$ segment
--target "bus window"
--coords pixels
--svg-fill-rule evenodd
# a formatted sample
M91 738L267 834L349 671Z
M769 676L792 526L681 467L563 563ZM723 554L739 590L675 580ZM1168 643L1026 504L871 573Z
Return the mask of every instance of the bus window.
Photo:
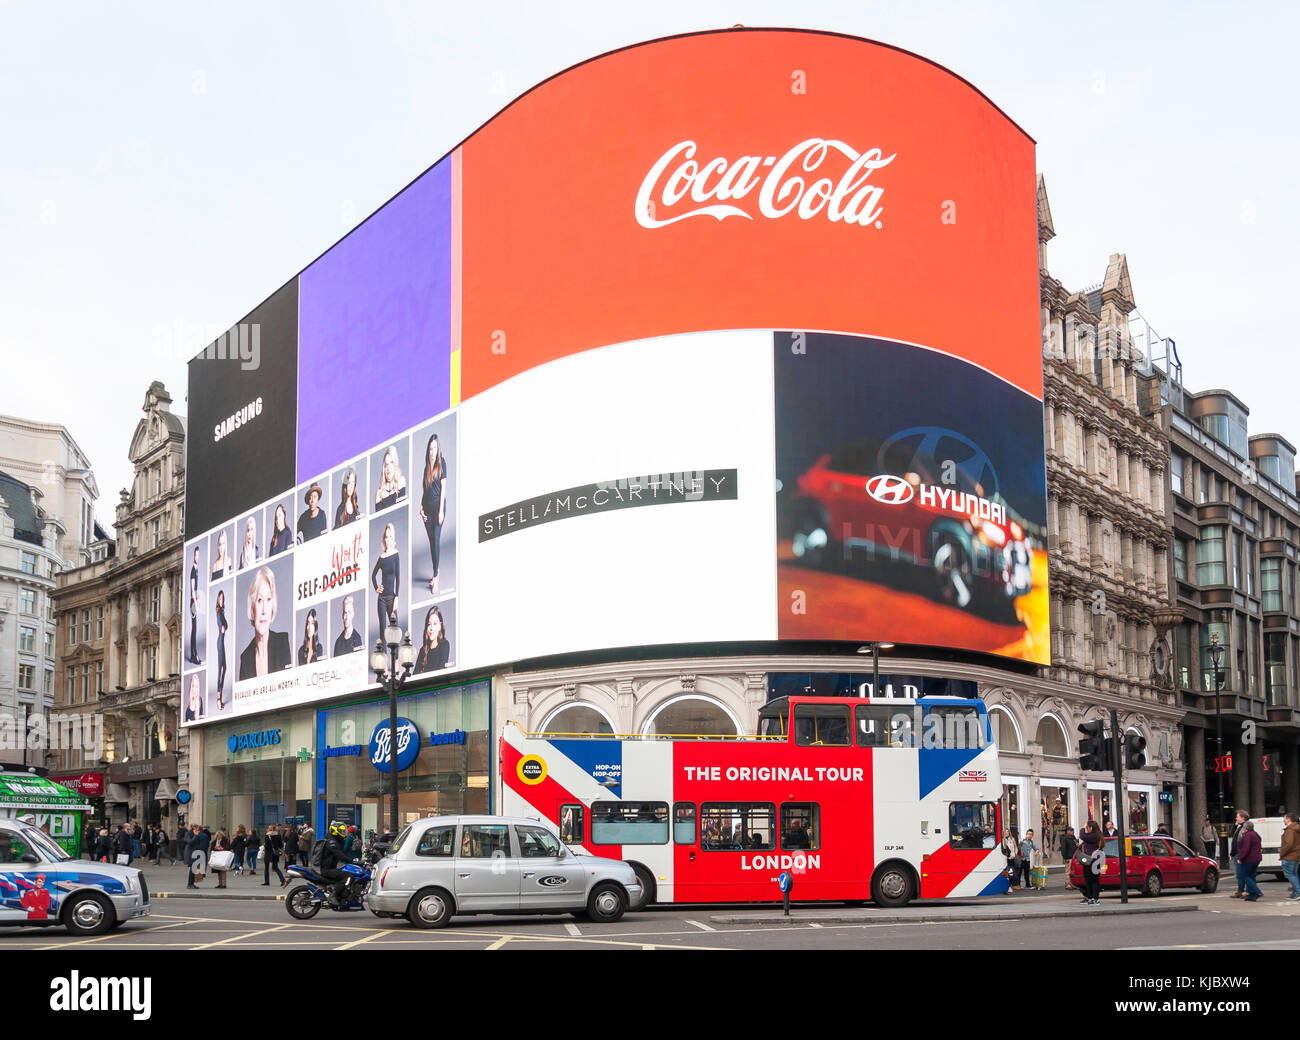
M786 732L785 725L785 716L781 714L762 714L759 719L759 735L767 737L784 737Z
M927 709L924 742L925 748L982 749L988 744L983 721L976 706L935 706Z
M771 803L705 803L700 807L701 829L701 847L708 851L771 850L775 849L775 806Z
M597 801L591 804L592 830L592 843L604 845L615 844L631 845L667 844L669 836L669 808L666 802Z
M582 844L585 839L585 816L584 807L580 804L566 804L561 806L560 813L560 835L565 844Z
M794 727L796 744L800 746L847 746L850 742L848 706L817 704L799 704L794 707Z
M696 808L693 802L676 802L674 808L674 844L694 845L696 840Z
M786 803L781 806L781 849L786 850L796 850L815 851L820 848L820 818L819 806L815 803Z
M955 849L991 850L997 847L996 802L955 802L950 804L950 822L949 845Z
M889 722L890 708L886 705L858 705L855 709L857 741L858 747L889 747Z

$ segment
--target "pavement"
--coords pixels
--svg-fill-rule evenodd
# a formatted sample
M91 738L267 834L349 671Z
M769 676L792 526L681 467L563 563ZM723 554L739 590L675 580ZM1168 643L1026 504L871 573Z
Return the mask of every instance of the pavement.
M134 860L131 865L142 870L149 887L151 898L206 898L248 900L283 900L288 887L281 887L279 879L271 871L269 887L262 887L263 871L260 860L255 875L246 870L240 875L228 872L226 889L217 889L217 877L209 872L194 891L187 888L188 869L180 863L168 864L164 858L162 865L156 866L146 860ZM285 868L281 862L281 873Z

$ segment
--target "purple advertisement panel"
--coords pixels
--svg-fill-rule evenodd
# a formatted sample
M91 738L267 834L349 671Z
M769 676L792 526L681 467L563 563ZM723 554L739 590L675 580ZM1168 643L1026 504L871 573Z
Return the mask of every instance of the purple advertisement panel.
M298 384L297 479L299 483L450 407L451 161L442 160L301 274Z

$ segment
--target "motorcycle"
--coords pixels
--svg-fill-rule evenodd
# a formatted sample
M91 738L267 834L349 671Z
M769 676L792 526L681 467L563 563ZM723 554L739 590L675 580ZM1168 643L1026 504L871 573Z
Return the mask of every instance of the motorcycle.
M310 920L323 908L339 912L358 912L366 909L362 897L372 877L371 869L381 856L386 847L383 843L373 843L364 850L361 864L341 863L338 869L349 877L342 898L336 901L334 894L335 882L321 877L308 867L289 865L285 873L292 879L301 879L306 884L294 885L287 894L285 903L288 914L298 920ZM377 916L401 916L394 914L382 914L375 912Z

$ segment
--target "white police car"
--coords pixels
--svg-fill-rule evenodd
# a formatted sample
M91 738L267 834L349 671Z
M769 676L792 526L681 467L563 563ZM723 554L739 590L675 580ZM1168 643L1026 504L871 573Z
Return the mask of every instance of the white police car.
M377 915L406 916L416 928L444 927L454 915L493 914L573 913L596 922L613 923L642 902L642 886L633 868L621 861L572 853L551 830L537 820L489 816L454 816L422 819L406 827L374 869L364 904Z
M11 819L0 819L0 925L62 926L75 935L99 935L135 917L147 916L151 911L148 889L142 872L135 868L72 859L58 844L34 826Z

